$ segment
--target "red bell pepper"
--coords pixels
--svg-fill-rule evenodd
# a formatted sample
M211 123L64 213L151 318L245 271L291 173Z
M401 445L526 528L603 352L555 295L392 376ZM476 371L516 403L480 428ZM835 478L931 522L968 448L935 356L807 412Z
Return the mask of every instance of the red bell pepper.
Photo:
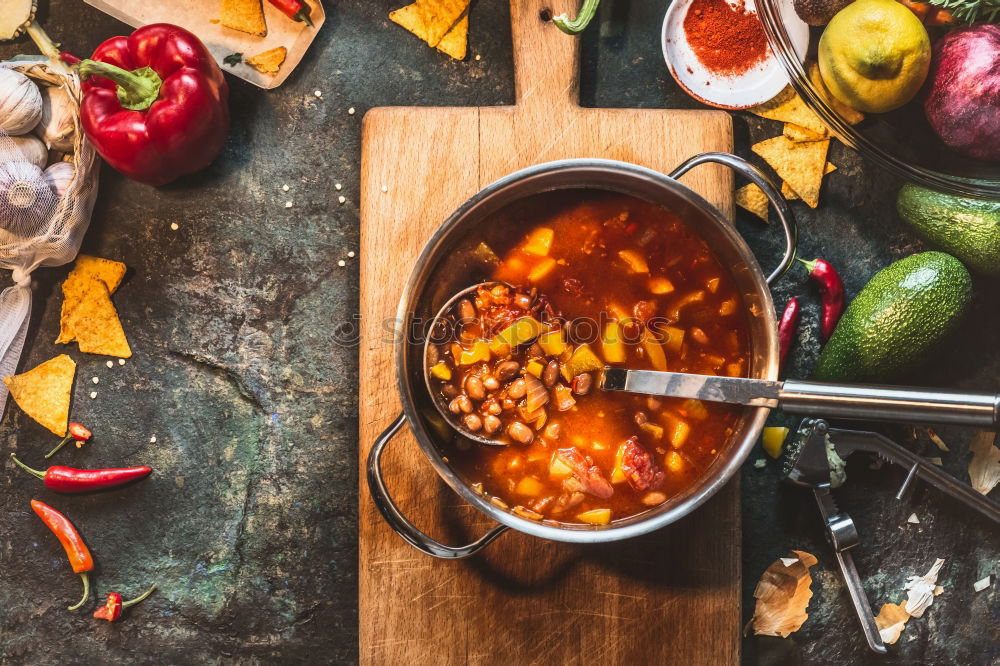
M171 24L152 24L136 30L131 36L112 37L98 46L91 58L81 62L78 68L84 93L81 108L82 127L100 155L113 167L132 179L152 185L162 185L208 166L221 151L229 126L228 87L222 73L204 44L192 33Z

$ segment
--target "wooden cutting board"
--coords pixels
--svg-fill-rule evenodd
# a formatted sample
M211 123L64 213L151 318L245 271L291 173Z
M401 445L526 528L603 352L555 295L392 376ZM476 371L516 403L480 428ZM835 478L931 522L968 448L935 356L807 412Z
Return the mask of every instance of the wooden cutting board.
M671 110L587 109L578 106L578 42L539 17L543 10L576 12L577 0L514 0L511 5L517 104L511 107L453 108L377 108L365 115L362 134L361 267L359 590L360 659L363 664L671 664L737 664L740 644L740 521L736 482L686 520L641 539L595 546L574 546L544 541L511 530L473 559L444 562L419 553L389 529L370 499L363 469L372 441L400 412L391 347L382 324L394 316L403 284L424 241L457 206L487 184L515 170L549 160L577 157L613 158L667 172L696 152L732 150L732 122L724 112ZM384 456L387 483L400 508L422 529L446 543L467 543L490 527L490 520L455 495L436 475L408 430L391 442ZM732 212L732 175L720 167L702 166L683 180L730 216Z

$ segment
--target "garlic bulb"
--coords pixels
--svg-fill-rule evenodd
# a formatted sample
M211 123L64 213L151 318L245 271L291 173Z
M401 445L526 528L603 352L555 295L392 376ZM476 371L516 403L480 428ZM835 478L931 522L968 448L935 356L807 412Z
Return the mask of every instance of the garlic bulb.
M50 149L66 152L72 152L75 132L75 116L76 108L65 89L61 87L42 86L41 90L42 104L41 120L34 132L41 138Z
M25 75L12 69L0 67L0 130L4 131L9 135L21 135L31 131L40 121L42 114L42 96L38 87Z
M14 154L7 156L7 159L22 159L33 164L43 170L48 162L48 151L45 146L37 137L32 134L28 134L23 136L12 136L7 139L12 142L17 151Z
M61 197L65 195L75 175L75 168L73 164L68 162L56 162L45 169L44 174L46 180L48 184L57 197Z
M21 237L30 237L37 234L41 225L47 222L54 209L56 199L41 170L33 164L23 161L11 161L0 164L0 229Z

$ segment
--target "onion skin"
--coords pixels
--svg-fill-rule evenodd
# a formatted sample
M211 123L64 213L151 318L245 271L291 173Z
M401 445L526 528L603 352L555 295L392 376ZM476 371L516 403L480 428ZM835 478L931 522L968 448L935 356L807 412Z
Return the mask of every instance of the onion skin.
M935 46L924 104L926 116L933 129L947 146L966 156L987 161L1000 161L1000 26L982 24L953 30L940 39Z

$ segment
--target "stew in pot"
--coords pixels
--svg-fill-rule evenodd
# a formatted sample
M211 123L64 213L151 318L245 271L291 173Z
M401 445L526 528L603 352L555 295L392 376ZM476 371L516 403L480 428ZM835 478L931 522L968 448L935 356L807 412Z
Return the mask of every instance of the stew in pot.
M626 195L588 192L585 200L539 207L501 259L483 244L477 254L495 263L491 278L504 283L480 287L473 296L459 301L445 320L438 320L426 360L436 389L434 396L472 431L507 445L487 447L459 437L447 458L471 485L497 505L528 519L600 525L644 511L688 489L717 458L732 433L741 410L738 406L601 391L597 386L604 365L734 376L748 375L749 349L746 314L732 278L697 234L669 210Z

